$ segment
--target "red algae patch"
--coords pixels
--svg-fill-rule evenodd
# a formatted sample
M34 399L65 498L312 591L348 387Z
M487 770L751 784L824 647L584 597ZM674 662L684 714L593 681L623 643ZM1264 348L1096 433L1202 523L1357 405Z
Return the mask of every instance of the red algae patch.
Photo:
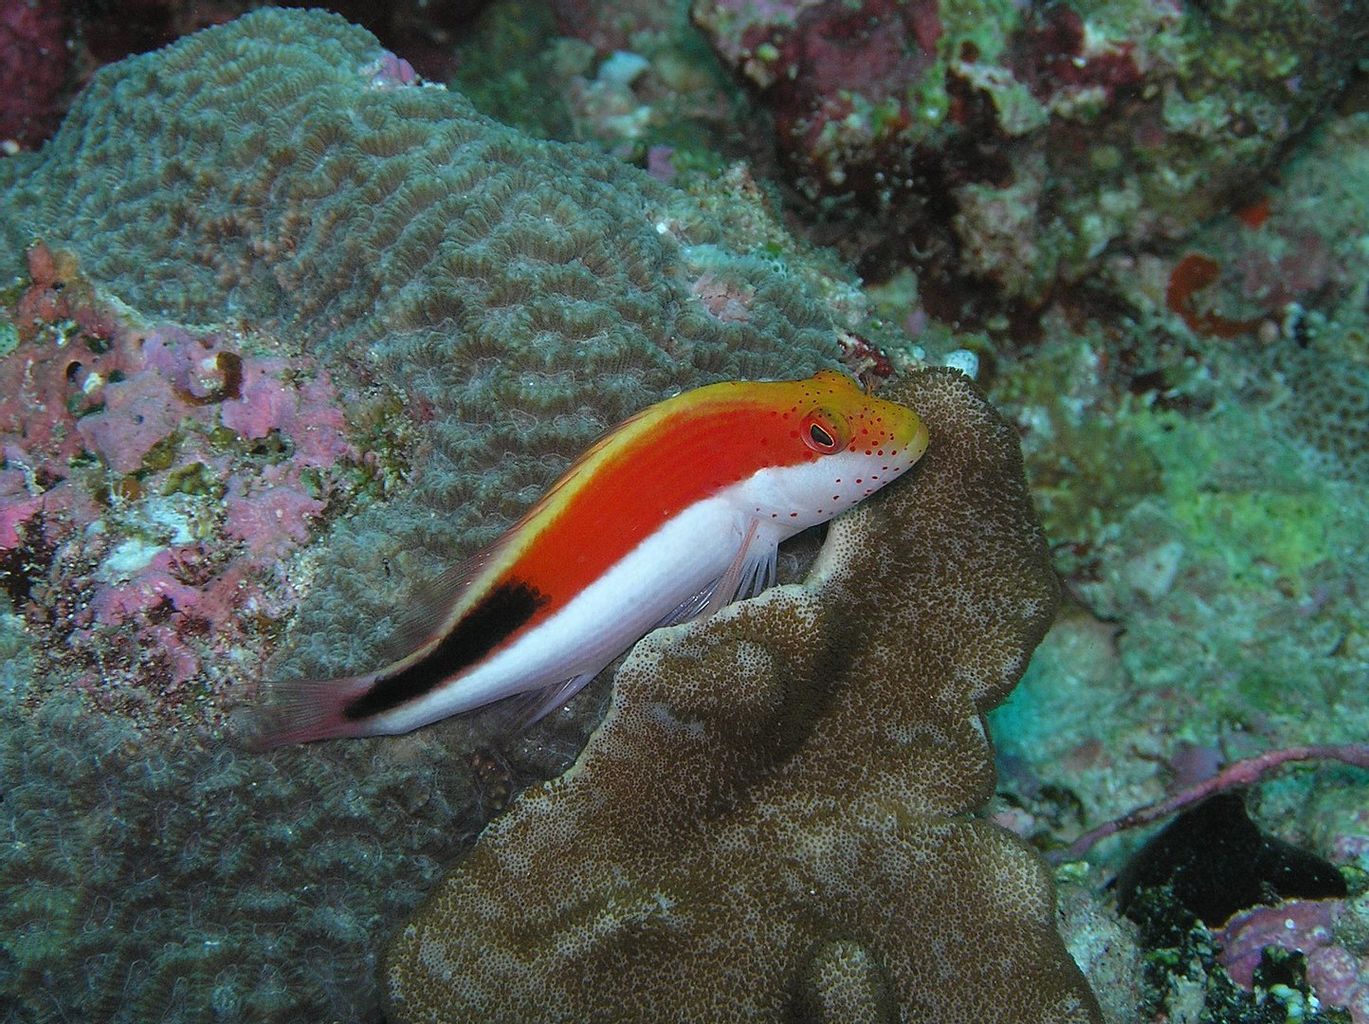
M336 504L364 478L331 377L308 357L271 337L138 319L86 283L72 257L37 244L28 252L29 284L9 308L0 307L0 326L10 322L13 344L0 358L0 583L41 644L45 686L74 682L100 706L125 711L140 720L185 710L188 702L252 676L256 665L239 670L261 633L287 612L295 596L285 571L289 557L310 541Z

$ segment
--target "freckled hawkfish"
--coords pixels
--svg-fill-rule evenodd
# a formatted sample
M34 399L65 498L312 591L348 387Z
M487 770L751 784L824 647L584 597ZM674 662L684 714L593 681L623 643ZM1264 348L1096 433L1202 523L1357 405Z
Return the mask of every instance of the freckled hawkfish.
M823 370L807 380L766 382L726 382L698 388L653 405L613 429L587 450L527 513L498 540L426 589L410 654L365 674L331 680L297 680L274 684L271 722L259 741L265 747L337 737L396 734L515 695L529 695L531 721L562 705L607 665L652 628L712 613L740 595L753 596L773 581L778 543L833 517L902 475L927 449L928 432L913 410L869 396L844 374Z

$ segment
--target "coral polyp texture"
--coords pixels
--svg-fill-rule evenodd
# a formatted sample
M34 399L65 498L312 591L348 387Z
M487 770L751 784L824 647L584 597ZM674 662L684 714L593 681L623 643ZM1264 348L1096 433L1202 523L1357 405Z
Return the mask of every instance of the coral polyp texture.
M923 371L890 388L890 397L918 408L933 438L921 467L834 525L810 576L699 623L657 632L638 645L619 671L611 711L571 772L524 797L488 830L391 946L383 973L390 1017L405 1024L487 1021L1098 1021L1094 1000L1055 932L1050 882L1036 858L1006 832L972 816L993 790L991 754L979 715L1011 689L1053 616L1058 592L1042 536L1032 517L1015 435L956 371Z
M894 241L926 271L991 282L1008 296L1039 302L1059 279L1077 280L1109 245L1163 245L1183 236L1233 201L1251 203L1250 183L1345 85L1363 44L1364 15L1356 3L1291 3L1243 0L1211 4L1083 0L1044 4L926 0L901 5L884 0L695 0L691 12L721 58L775 115L776 143L796 184L814 198L883 212L883 246Z
M245 756L223 741L262 674L357 670L382 657L416 583L498 533L604 428L671 392L722 378L801 376L836 358L833 327L860 328L866 311L854 282L781 238L759 201L739 191L692 198L591 150L536 141L477 114L459 94L422 83L368 34L326 13L266 10L99 71L44 149L0 160L0 572L11 607L0 619L0 763L5 781L0 857L0 1016L17 1020L379 1020L373 951L512 783L562 768L589 726L563 715L507 756L473 755L488 730L460 721L407 738Z

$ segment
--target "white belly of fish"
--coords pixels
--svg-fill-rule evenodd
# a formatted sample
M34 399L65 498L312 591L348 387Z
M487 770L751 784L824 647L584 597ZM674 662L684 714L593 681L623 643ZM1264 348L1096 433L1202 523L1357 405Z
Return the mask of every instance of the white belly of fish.
M542 689L586 672L597 672L668 616L680 604L725 573L736 556L745 535L747 519L730 500L720 496L697 502L649 536L558 612L491 657L421 697L378 716L367 724L367 734L400 734L454 714L480 707L503 698Z

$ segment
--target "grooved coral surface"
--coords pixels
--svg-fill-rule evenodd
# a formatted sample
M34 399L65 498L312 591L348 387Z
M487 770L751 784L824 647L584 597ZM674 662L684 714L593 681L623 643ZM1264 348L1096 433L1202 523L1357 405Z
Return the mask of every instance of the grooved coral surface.
M4 395L5 464L0 469L0 551L15 613L0 616L0 758L5 788L0 833L0 1017L18 1021L379 1020L372 957L384 934L499 799L484 796L556 770L586 726L554 724L509 756L471 755L482 731L465 720L402 738L244 756L225 743L232 710L287 632L283 672L357 668L377 656L416 578L473 546L519 514L601 429L670 392L725 377L798 376L831 359L833 325L860 319L855 290L797 252L782 259L747 227L763 219L754 201L729 194L722 212L586 149L536 142L476 114L457 93L420 85L367 34L326 13L267 10L98 72L49 146L0 163L0 277L23 276L25 251L73 254L4 294L0 333L6 379L28 382ZM63 639L84 615L139 627L72 649ZM309 487L329 461L340 482L324 515ZM194 398L168 410L155 404L178 387ZM84 649L103 664L72 666ZM172 693L165 666L185 675Z
M620 671L610 714L572 771L523 798L489 830L393 943L384 970L389 1015L397 1022L748 1021L1087 1021L1099 1019L1092 997L1054 931L1051 885L1040 863L1007 833L971 816L993 789L992 757L978 716L1010 690L1055 611L1056 582L1027 498L1016 437L958 373L931 370L900 383L890 396L915 406L931 430L932 443L919 468L834 525L808 580L734 606L704 623L658 631L637 646Z
M397 434L406 420L418 432L414 485L380 511L346 522L321 560L330 591L313 596L299 620L301 658L280 671L337 672L377 659L390 636L388 615L404 591L389 584L436 571L516 518L566 463L607 427L677 389L727 377L799 376L830 360L832 320L860 318L855 290L838 282L817 285L801 259L784 266L746 230L748 200L738 197L724 214L590 149L537 141L479 115L459 93L418 85L367 33L325 13L266 10L100 71L40 157L0 171L0 272L33 236L76 253L87 276L144 314L212 322L240 315L289 335L357 384L389 386L401 399L386 429ZM721 288L728 302L705 302Z

